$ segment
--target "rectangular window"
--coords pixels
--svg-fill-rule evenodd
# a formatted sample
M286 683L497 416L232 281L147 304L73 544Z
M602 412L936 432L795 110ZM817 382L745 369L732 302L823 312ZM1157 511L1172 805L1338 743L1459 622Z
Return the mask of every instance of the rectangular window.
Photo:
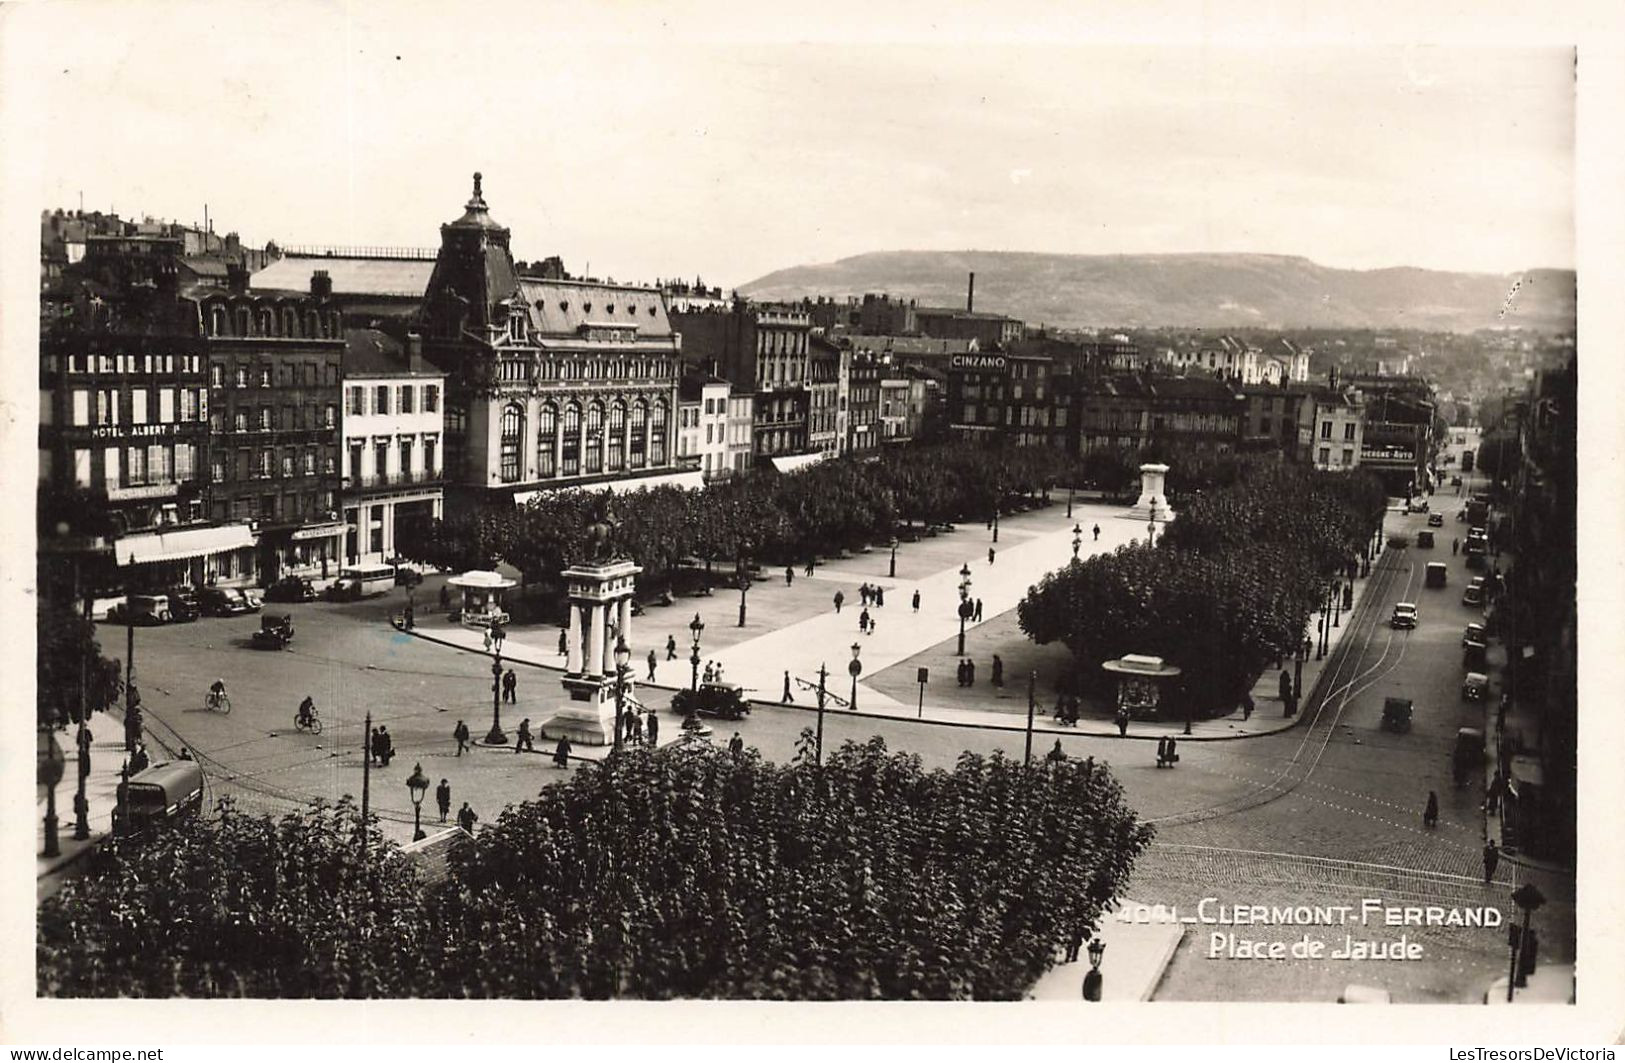
M188 482L194 478L194 445L189 443L177 443L174 449L174 479L178 482Z
M1330 439L1332 436L1332 421L1322 421L1321 430L1321 439Z
M104 477L105 485L109 490L121 486L121 450L117 447L106 447L103 455Z
M267 388L272 386L272 371L269 365L262 365L259 370L259 386L263 388Z
M81 389L72 391L72 425L77 426L88 426L90 422L90 391Z
M389 466L389 449L388 444L375 444L375 451L374 460L375 464L374 471L375 476L382 480L387 477Z
M1330 464L1330 447L1320 447L1319 454L1318 464L1324 467Z
M352 415L365 415L365 397L363 388L358 386L349 388L349 403L347 412Z
M211 456L211 482L216 483L221 483L225 481L225 463L223 457L217 456Z
M437 475L436 458L437 441L431 437L424 440L424 473L431 477Z
M336 427L336 407L332 404L326 404L324 412L324 427L331 429Z
M266 405L258 407L258 429L261 431L268 431L272 429L273 412L272 407Z
M295 457L293 451L285 451L281 458L281 474L284 479L291 479L295 474Z
M126 465L128 476L128 481L132 486L148 483L147 470L147 453L142 447L130 447L126 453Z
M310 447L304 452L303 473L306 476L314 476L317 472L317 455L315 447Z
M349 448L349 467L346 475L353 478L358 478L362 475L363 455L363 446L359 443L352 443Z
M1352 467L1354 463L1354 452L1352 448L1343 448L1342 453L1342 465Z
M439 387L435 385L426 385L425 390L423 408L425 412L437 412L439 407Z
M415 400L414 396L415 388L410 385L404 385L400 388L399 403L399 411L403 414L409 414L414 412Z
M74 450L74 474L76 486L84 487L92 486L92 458L90 449L79 448Z
M298 429L297 412L297 407L290 405L284 405L282 408L282 416L279 422L282 429L287 430Z
M388 386L376 386L375 391L375 401L374 412L378 414L388 414L390 410L390 390Z
M260 449L258 456L257 475L263 478L267 478L273 475L274 452L270 448Z
M247 414L245 410L239 409L234 413L234 430L237 432L246 432L248 429L247 418Z
M1355 438L1356 424L1352 422L1344 424L1344 433L1343 437L1344 441L1353 441Z
M399 443L399 466L401 474L406 475L411 473L413 452L413 441L409 439L401 439Z
M246 366L237 366L235 369L235 386L239 388L244 388L248 386L248 372Z
M149 422L148 409L148 390L144 388L132 389L132 415L131 420L132 424L145 424Z

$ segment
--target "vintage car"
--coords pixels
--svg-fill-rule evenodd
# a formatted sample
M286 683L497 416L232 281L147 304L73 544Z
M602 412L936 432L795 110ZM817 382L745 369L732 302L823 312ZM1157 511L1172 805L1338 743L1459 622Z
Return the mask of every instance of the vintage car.
M1462 605L1471 607L1482 608L1485 603L1485 590L1481 581L1483 577L1479 577L1473 584L1465 588L1462 597Z
M1487 647L1485 643L1477 641L1464 642L1463 667L1471 672L1481 672L1487 669Z
M1470 623L1465 627L1462 641L1463 647L1472 642L1487 643L1486 630L1486 625L1478 623Z
M1387 697L1384 702L1383 716L1381 725L1383 730L1399 733L1409 732L1411 725L1413 705L1411 698Z
M1467 672L1462 685L1462 698L1471 701L1482 701L1487 696L1489 684L1488 676L1484 672Z
M1482 769L1485 756L1484 732L1476 728L1462 726L1458 730L1452 754L1452 770L1454 783L1458 788L1466 784L1470 779L1473 771Z
M150 626L168 623L172 618L170 599L168 595L162 594L155 595L133 594L112 606L107 615L109 622L131 624L137 626Z
M265 590L265 600L276 602L307 602L316 600L318 595L311 580L301 576L288 576L277 581Z
M1422 530L1417 533L1416 540L1416 544L1418 548L1433 548L1435 545L1435 540L1434 533L1429 530Z
M189 622L197 620L201 614L197 593L189 587L175 587L164 592L168 599L171 620L177 622Z
M252 645L258 649L284 649L294 636L294 630L291 615L270 613L262 615L260 627L252 636Z
M1429 515L1427 523L1430 528L1442 528L1444 524L1444 519L1442 514L1434 513Z
M150 837L180 819L197 815L202 807L204 779L200 766L189 758L151 766L131 776L117 788L111 826L115 835Z
M1415 604L1406 602L1395 603L1390 622L1391 627L1397 629L1415 629L1417 622L1417 608Z
M736 720L750 713L750 703L744 696L743 689L735 684L711 682L701 684L697 690L681 690L672 698L671 711L683 716L698 715Z
M198 595L203 613L210 616L230 616L246 614L255 611L255 606L244 591L234 588L205 587Z

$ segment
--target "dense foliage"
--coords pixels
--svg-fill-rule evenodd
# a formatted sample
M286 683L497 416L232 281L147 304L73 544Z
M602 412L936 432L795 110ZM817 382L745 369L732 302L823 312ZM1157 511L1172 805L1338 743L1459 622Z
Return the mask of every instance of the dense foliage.
M81 710L81 665L83 661L84 703L90 712L103 710L116 703L123 690L119 663L103 657L94 625L69 603L41 596L37 603L36 637L37 723L55 725L68 721L78 722Z
M626 752L508 810L473 842L453 852L443 881L420 883L394 848L377 843L363 856L348 807L271 821L229 816L223 824L187 827L150 845L118 847L41 908L39 989L51 995L163 995L856 999L1009 999L1022 997L1069 935L1093 931L1153 834L1124 806L1120 787L1103 765L1068 760L1029 768L1003 758L965 754L953 770L924 771L917 757L892 754L876 739L843 747L816 767L805 754L789 766L706 747Z
M1270 661L1291 655L1333 577L1364 550L1380 522L1385 502L1380 485L1370 476L1319 472L1299 467L1256 462L1237 466L1238 478L1228 486L1214 486L1185 501L1155 550L1132 544L1048 574L1017 607L1021 630L1040 644L1059 640L1073 652L1082 686L1100 686L1100 662L1130 653L1155 654L1184 670L1181 679L1189 708L1228 712Z

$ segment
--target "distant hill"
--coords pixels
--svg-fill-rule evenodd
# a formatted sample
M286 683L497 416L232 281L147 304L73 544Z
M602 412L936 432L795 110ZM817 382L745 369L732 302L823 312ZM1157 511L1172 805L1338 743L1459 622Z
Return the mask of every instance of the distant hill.
M826 264L799 266L774 272L739 287L741 293L762 300L788 300L820 295L842 297L873 292L917 300L921 306L965 306L967 273L976 272L975 309L1011 315L1032 324L1079 327L1151 327L1406 328L1465 331L1501 325L1550 330L1573 329L1576 315L1575 272L1541 269L1519 274L1458 273L1402 267L1363 271L1328 268L1301 257L1251 254L1091 255L969 251L949 252L890 251L862 254Z

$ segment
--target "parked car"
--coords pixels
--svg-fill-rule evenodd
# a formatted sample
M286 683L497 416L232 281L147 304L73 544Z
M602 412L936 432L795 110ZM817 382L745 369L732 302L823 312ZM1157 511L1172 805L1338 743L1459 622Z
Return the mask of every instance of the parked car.
M1431 548L1435 546L1434 532L1425 529L1417 532L1416 544L1418 548Z
M1482 608L1485 600L1483 585L1475 584L1464 589L1462 600L1463 606Z
M265 599L274 602L303 602L314 601L318 596L312 581L307 578L295 576L289 576L275 582L265 591Z
M1487 674L1479 672L1468 672L1464 679L1462 689L1462 698L1471 701L1482 701L1487 694L1489 682Z
M1428 516L1427 524L1431 528L1441 528L1444 524L1444 519L1442 514L1437 513L1433 513Z
M136 626L152 626L167 623L172 619L169 596L163 594L157 595L135 594L117 603L108 612L109 622L132 624Z
M1396 733L1408 732L1411 727L1413 708L1412 700L1407 698L1387 697L1384 702L1383 716L1381 724L1382 729Z
M169 607L171 619L176 622L189 622L196 621L202 613L196 592L190 587L169 588L165 593L169 600Z
M205 587L198 595L203 613L210 616L228 616L241 615L253 612L255 608L244 591L234 588Z
M252 645L258 649L285 649L295 633L290 615L273 613L262 615L260 627L252 636Z
M735 720L750 713L751 707L741 688L734 684L709 682L701 684L697 690L681 690L672 698L671 709L674 713L686 716L692 714Z
M1485 624L1478 623L1469 623L1465 628L1462 641L1463 647L1472 642L1487 643Z
M1394 629L1415 629L1417 622L1417 606L1412 603L1401 602L1394 605L1390 623Z
M1446 564L1442 562L1431 562L1426 565L1425 574L1425 585L1430 588L1441 588L1447 585L1447 575L1448 569Z
M1452 486L1462 486L1463 481L1461 475L1453 475L1449 484Z

